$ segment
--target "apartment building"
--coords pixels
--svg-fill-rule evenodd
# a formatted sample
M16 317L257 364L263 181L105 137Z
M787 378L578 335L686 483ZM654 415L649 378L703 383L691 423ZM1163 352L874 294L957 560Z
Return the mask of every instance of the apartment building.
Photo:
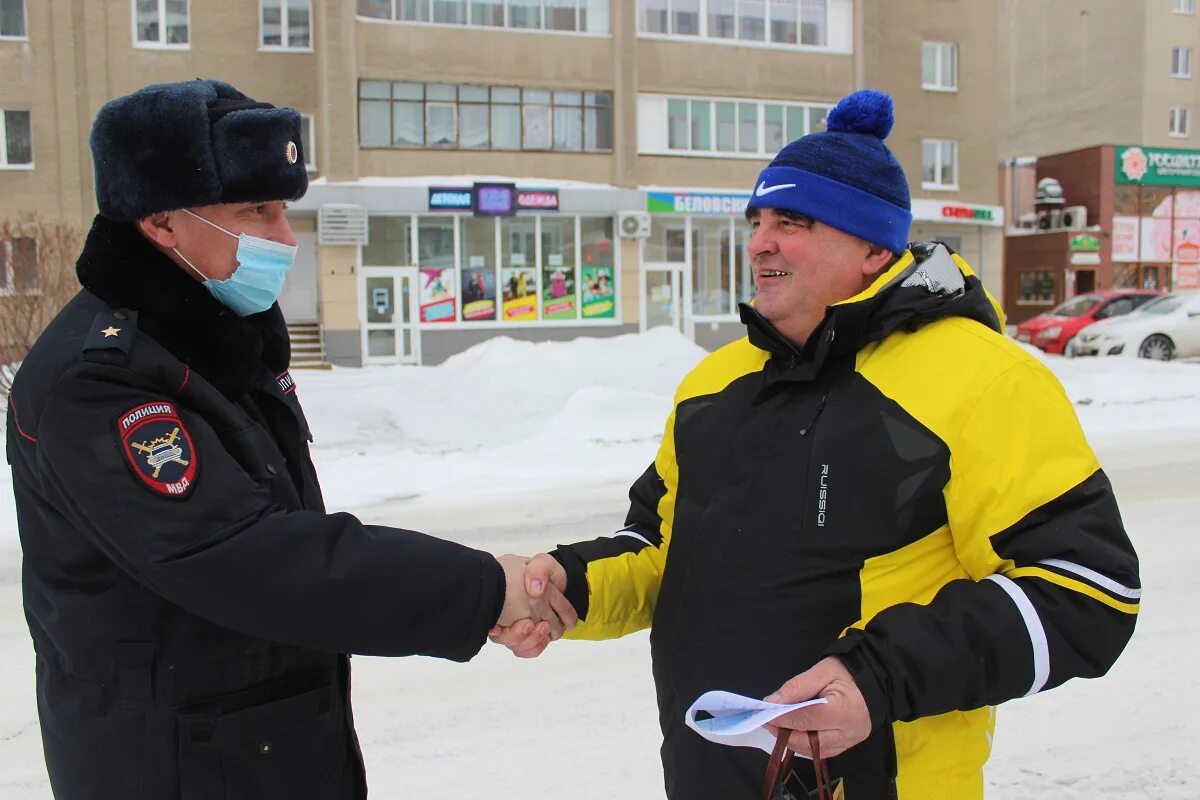
M1200 44L1200 25L1195 0L1063 0L1049 4L1033 0L1002 0L999 7L1002 105L1000 143L1004 166L1000 187L1010 222L1005 260L1006 308L1011 322L1020 322L1080 293L1102 288L1134 287L1167 290L1200 287L1200 133L1193 124L1200 102L1200 76L1191 62Z
M736 304L752 296L743 213L756 173L787 141L823 127L825 115L839 98L859 87L881 88L896 97L897 125L888 141L910 177L915 221L910 238L946 240L975 266L993 292L1000 292L1004 218L995 177L998 125L996 32L971 20L997 13L993 0L407 0L0 0L0 107L7 150L0 157L0 210L9 215L32 211L85 224L94 211L87 131L101 102L150 82L209 77L228 80L254 97L293 107L306 116L303 148L313 181L309 194L290 209L302 251L280 302L289 320L317 326L323 358L333 363L436 363L494 334L535 340L614 335L667 323L710 348L742 335ZM13 291L14 258L7 255L8 291Z

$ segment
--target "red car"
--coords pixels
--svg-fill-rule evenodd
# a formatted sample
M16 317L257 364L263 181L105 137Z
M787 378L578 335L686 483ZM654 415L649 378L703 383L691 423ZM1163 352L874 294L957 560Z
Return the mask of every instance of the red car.
M1159 295L1158 291L1133 289L1110 289L1084 294L1071 298L1051 311L1035 316L1017 326L1016 338L1020 341L1031 344L1048 353L1073 356L1074 339L1081 330L1096 321L1126 314Z

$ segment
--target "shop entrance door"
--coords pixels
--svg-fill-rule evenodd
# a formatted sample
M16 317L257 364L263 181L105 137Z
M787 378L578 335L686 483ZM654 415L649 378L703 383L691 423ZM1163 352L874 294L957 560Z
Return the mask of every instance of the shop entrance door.
M644 331L654 327L665 325L670 326L689 338L693 338L693 326L690 313L691 301L690 273L685 264L663 263L646 263L642 269L641 321L640 330Z
M361 318L363 322L362 345L363 363L420 364L420 347L419 330L415 323L417 316L417 290L418 270L414 267L362 267Z

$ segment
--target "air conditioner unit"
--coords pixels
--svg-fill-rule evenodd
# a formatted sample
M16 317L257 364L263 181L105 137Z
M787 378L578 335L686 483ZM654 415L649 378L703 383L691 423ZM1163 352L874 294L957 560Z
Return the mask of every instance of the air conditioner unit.
M1061 209L1039 210L1037 224L1038 229L1043 231L1056 230L1061 227Z
M322 204L318 211L318 244L323 245L368 245L368 232L367 215L364 207L353 204Z
M1030 212L1020 215L1018 227L1021 229L1025 229L1036 230L1038 227L1038 215L1032 212Z
M618 219L618 225L620 236L624 238L640 239L649 237L651 229L651 219L648 212L619 212Z
M1081 229L1087 227L1087 210L1086 206L1073 206L1061 209L1061 227L1068 229Z

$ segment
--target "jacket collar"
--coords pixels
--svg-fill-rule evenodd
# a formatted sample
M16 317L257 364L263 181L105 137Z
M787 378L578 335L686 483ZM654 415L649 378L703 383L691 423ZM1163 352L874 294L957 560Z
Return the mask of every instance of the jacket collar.
M782 360L787 367L801 378L814 376L831 354L844 355L856 353L870 343L881 340L897 330L912 331L937 319L954 316L969 318L1000 332L1004 330L1002 312L967 263L940 242L916 243L861 293L829 307L823 319L802 347L795 346L753 307L745 304L740 305L741 319L747 326L750 343Z
M241 318L213 298L200 282L190 277L139 233L133 223L114 222L98 214L93 223L75 268L81 285L113 308L128 308L139 312L139 328L229 397L238 397L254 385L264 366L275 375L287 369L290 358L290 345L283 317L277 303L265 312Z

